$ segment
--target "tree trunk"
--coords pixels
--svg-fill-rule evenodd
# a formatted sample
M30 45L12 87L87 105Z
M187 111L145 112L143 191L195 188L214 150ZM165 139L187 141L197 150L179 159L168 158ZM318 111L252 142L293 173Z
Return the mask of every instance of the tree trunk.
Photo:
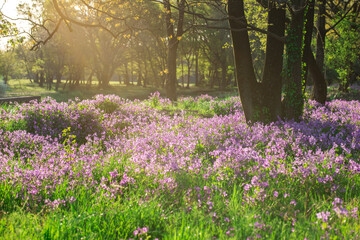
M104 89L109 88L109 83L112 76L110 74L106 73L107 74L104 74L102 79L102 83L101 87Z
M311 44L314 22L314 16L315 0L311 0L309 3L308 10L306 16L305 35L304 46L303 61L307 64L303 71L305 72L304 77L306 82L308 78L308 71L310 71L311 76L313 80L313 86L310 98L322 104L325 104L327 92L327 85L324 76L315 59L313 53L311 49ZM307 85L305 84L304 88Z
M232 29L231 32L235 61L237 84L246 120L247 121L256 121L256 115L255 110L257 103L256 104L257 94L257 85L252 59L250 46L248 32L246 31L238 31L247 27L246 19L244 9L244 4L243 0L228 0L229 23Z
M221 76L222 74L220 85L220 90L224 90L226 88L227 82L227 77L226 79L227 73L227 68L226 61L223 61L221 64Z
M289 41L287 44L287 75L285 83L284 109L284 117L288 119L293 119L296 121L298 121L302 115L304 103L302 88L302 51L303 37L304 15L304 10L301 0L297 0L293 5L294 9L291 19L290 23L290 27L288 31L288 37Z
M61 73L57 73L56 76L56 83L55 88L57 92L61 83L62 74Z
M181 59L181 81L183 89L185 86L184 72L184 68L183 59Z
M308 59L309 70L313 80L314 85L313 86L312 92L310 98L322 104L325 104L327 95L327 84L323 74L318 66L314 57L313 53L311 52Z
M90 87L92 84L92 79L94 74L94 70L91 70L91 72L89 76L87 81L87 85Z
M176 67L176 59L178 44L177 40L173 41L170 40L170 44L168 48L167 71L168 70L166 82L165 86L166 88L167 97L171 100L176 101L177 99L176 87L177 87Z
M102 70L100 78L101 76L101 84L98 86L103 89L109 88L109 84L113 74L113 71L109 68L108 64L107 66L106 64Z
M210 89L213 89L214 87L216 71L214 70L212 71L211 69L209 72L209 81Z
M52 89L53 79L53 75L51 74L46 74L46 77L47 89L50 90Z
M43 85L45 81L44 73L45 72L41 71L40 76L39 87L43 87Z
M131 84L134 85L134 77L133 62L133 57L131 53L130 69L131 73L130 71L131 79Z
M142 84L142 72L141 65L141 61L142 60L138 59L138 75L137 82L137 86L141 86Z
M171 5L170 0L164 0L163 2L166 13L166 23L168 42L168 49L167 70L168 70L166 82L166 90L167 96L170 100L177 101L177 95L176 90L177 86L176 67L177 67L176 62L176 58L179 41L180 40L184 32L183 28L186 2L185 0L181 0L177 1L178 13L178 20L176 28L176 35L171 11L172 9Z
M195 86L199 86L199 57L197 52L196 57L195 65L196 63L195 68Z
M325 73L324 64L324 59L325 53L324 55L325 43L325 34L326 36L325 23L326 25L325 18L326 10L325 8L326 0L319 0L318 8L319 8L318 14L317 29L318 30L317 35L316 41L317 45L316 52L316 61L320 69L323 74Z
M39 81L39 73L35 73L34 82L35 83L37 83L38 85Z
M272 122L277 121L279 116L281 116L281 101L282 83L282 79L281 75L283 68L283 64L284 42L278 40L269 35L267 36L266 55L262 83L262 103L263 107L260 113L261 121L266 122ZM285 9L279 8L273 6L269 9L268 16L268 31L277 35L283 37L285 33Z
M305 21L306 21L305 28L304 46L303 55L303 63L305 63L303 68L304 74L304 81L305 79L304 88L304 92L308 84L309 76L308 78L309 62L309 54L312 54L311 45L313 31L314 25L314 16L315 0L309 0L308 6L307 9Z
M129 86L130 85L129 78L128 67L128 63L126 62L124 63L125 77L125 81L124 81L126 86Z
M144 59L144 74L143 87L146 88L148 80L148 76L149 76L148 72L148 68L146 59Z
M188 69L187 78L187 87L189 90L190 86L190 81L191 67L192 64L190 64L190 59L191 58L187 59L187 65Z

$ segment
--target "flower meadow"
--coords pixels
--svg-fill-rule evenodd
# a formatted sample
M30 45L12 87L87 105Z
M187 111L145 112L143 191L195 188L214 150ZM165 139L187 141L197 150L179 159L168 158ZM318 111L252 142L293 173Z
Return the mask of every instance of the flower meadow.
M360 199L360 102L334 100L323 106L311 101L307 102L302 122L282 121L266 125L260 123L246 124L239 97L219 99L205 95L183 98L174 103L155 92L145 101L129 101L113 95L99 95L90 100L77 100L59 103L49 97L37 102L0 108L0 239L7 239L305 239L360 239L359 205Z

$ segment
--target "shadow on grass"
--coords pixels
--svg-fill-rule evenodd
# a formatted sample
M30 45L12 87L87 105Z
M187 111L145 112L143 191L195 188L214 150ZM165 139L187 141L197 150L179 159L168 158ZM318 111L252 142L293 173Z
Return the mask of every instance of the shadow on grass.
M9 81L9 89L6 94L8 96L38 95L44 98L48 96L59 102L62 102L77 98L81 100L90 99L99 94L106 95L113 94L126 99L134 100L136 99L143 100L148 98L150 94L156 91L160 92L161 96L165 97L166 93L164 89L160 89L153 86L144 87L133 85L128 86L114 82L110 82L111 86L105 89L101 89L95 84L91 86L85 85L67 87L63 90L63 84L58 88L60 89L56 91L53 84L51 91L45 87L39 87L39 85L26 79L13 79ZM195 86L191 86L191 89L178 87L178 97L185 96L190 96L194 97L203 94L207 94L214 97L220 97L237 96L237 92L236 88L231 88L221 91L217 88L211 89L205 86L199 87Z

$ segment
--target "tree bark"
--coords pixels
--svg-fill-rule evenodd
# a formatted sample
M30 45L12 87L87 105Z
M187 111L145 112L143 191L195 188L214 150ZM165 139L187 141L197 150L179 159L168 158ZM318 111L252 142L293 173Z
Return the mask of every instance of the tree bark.
M248 32L247 30L243 31L238 31L247 27L243 0L229 0L228 3L229 23L232 30L231 31L235 61L237 84L241 100L243 107L246 120L252 122L257 120L255 114L255 110L257 103L255 102L257 97L257 85L252 59L250 46Z
M290 27L288 31L288 37L289 41L287 44L287 75L285 83L285 92L283 109L284 117L288 119L293 119L296 121L298 121L302 115L304 103L302 88L302 52L303 36L304 16L304 12L303 1L297 0L293 5L294 10L291 19L290 23Z
M261 117L263 122L272 122L277 121L279 116L281 116L281 103L282 81L283 59L284 47L284 43L268 35L267 39L265 63L264 67L262 83L262 105L264 106L261 112ZM277 35L283 37L285 33L285 9L281 8L276 8L276 6L272 6L269 10L268 17L268 31Z
M199 59L198 52L196 55L196 59L195 64L196 62L195 69L195 86L198 86L199 84L199 61L198 57Z
M44 81L45 83L45 78L44 73L45 72L41 71L40 76L39 87L43 87Z
M189 90L190 86L190 81L191 67L192 64L190 64L190 59L187 59L188 74L187 75L187 87Z
M177 64L176 62L178 43L174 42L171 47L170 45L168 51L167 69L168 71L167 75L166 84L165 83L167 96L170 100L176 101L177 100L177 96L176 89L177 85L176 68Z
M310 71L311 76L313 80L313 86L310 98L322 104L325 104L327 93L327 85L324 76L315 59L313 53L311 49L311 44L314 22L314 16L315 0L310 0L306 16L305 35L304 45L303 60L306 64L304 71L305 72L304 77L306 82L308 78L308 72ZM305 84L304 88L307 85Z
M174 25L171 12L171 5L169 0L164 0L163 2L166 13L166 18L165 16L167 30L168 44L168 49L167 70L168 70L166 82L166 87L167 97L171 100L176 101L177 99L176 87L177 87L176 67L177 67L176 63L177 51L179 42L184 32L183 28L185 11L185 6L186 0L181 0L177 1L178 13L177 30L175 35Z
M319 0L318 6L319 10L318 12L317 31L318 29L316 41L317 45L316 52L316 61L320 69L323 74L325 73L324 64L324 59L325 53L324 55L325 45L325 38L326 34L325 23L326 23L325 18L326 9L325 8L326 0Z
M128 68L128 64L126 61L124 64L125 75L125 79L124 82L126 86L129 86L130 85L129 76Z
M181 59L181 82L183 89L185 86L184 71L184 66L183 59Z
M145 88L147 87L148 77L149 76L148 71L147 62L145 58L144 60L144 72L143 87Z
M138 75L137 82L137 86L141 86L142 84L142 76L141 61L139 57L138 62Z
M305 88L308 84L308 79L309 62L308 57L309 59L309 54L312 54L311 45L312 36L314 25L314 16L315 0L309 0L305 20L306 18L305 31L304 44L303 57L303 61L305 64L303 68L304 74L305 84Z
M314 83L312 91L310 98L322 104L325 104L327 95L327 84L323 74L318 66L316 61L312 52L309 53L308 62L309 70L311 75L313 79L313 83Z

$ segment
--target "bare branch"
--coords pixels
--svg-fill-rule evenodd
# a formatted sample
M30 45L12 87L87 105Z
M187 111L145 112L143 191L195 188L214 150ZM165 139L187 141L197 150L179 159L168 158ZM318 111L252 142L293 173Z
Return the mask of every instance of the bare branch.
M41 44L44 45L51 39L58 30L61 24L64 20L61 18L58 22L55 28L54 29L45 40L37 41L37 43L29 50L37 50L40 46ZM33 39L35 40L34 37Z
M95 24L85 23L74 19L66 15L61 9L59 5L57 0L54 0L52 1L55 9L58 13L62 19L66 20L74 24L84 27L96 28L100 28L104 30L110 34L115 38L119 37L118 36L118 34L113 33L113 32L104 26L100 24Z
M325 30L326 33L332 30L343 20L344 20L349 13L356 4L355 2L342 17L332 26Z

